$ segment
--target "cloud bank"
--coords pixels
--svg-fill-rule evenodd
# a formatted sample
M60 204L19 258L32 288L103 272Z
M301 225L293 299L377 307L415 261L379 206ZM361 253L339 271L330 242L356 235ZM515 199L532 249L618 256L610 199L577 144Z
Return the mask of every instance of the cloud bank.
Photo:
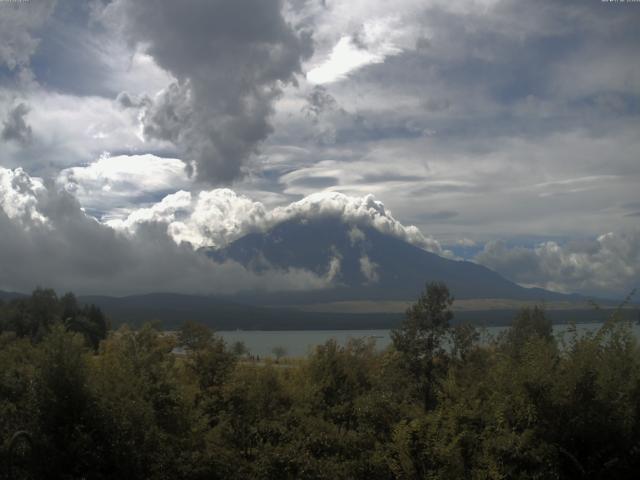
M492 241L486 244L481 252L475 257L476 261L521 284L532 285L563 292L581 292L595 294L605 292L611 294L625 294L640 286L640 229L635 228L620 232L609 232L589 241L573 241L562 245L552 241L543 242L531 248L507 246L504 241Z
M22 169L0 169L0 289L29 290L39 284L86 293L124 294L163 291L206 294L256 290L307 290L335 286L339 278L340 263L337 255L323 276L295 268L279 269L263 264L257 273L231 261L216 263L198 249L222 247L250 232L263 232L282 222L290 220L310 221L325 218L339 218L351 225L350 237L354 243L362 239L361 227L370 227L442 255L451 255L433 238L423 235L416 227L402 225L374 196L354 197L335 192L317 193L282 207L269 208L229 189L206 190L195 193L183 190L166 196L149 207L136 209L123 218L101 222L84 211L73 193L55 184L30 176ZM628 292L640 283L640 229L603 234L592 241L560 243L548 241L531 248L509 246L499 241L488 242L475 257L476 261L521 284L539 286L557 291L619 294ZM378 266L364 255L360 260L361 271L372 284L379 278Z

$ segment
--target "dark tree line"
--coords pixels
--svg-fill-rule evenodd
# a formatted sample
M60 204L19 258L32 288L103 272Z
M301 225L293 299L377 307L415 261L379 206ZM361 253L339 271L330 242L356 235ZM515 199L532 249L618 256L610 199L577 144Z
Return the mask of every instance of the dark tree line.
M124 327L108 333L95 351L85 331L69 328L60 299L40 293L29 311L43 322L17 336L5 314L18 308L18 303L2 307L4 332L0 337L0 441L0 463L6 462L6 440L18 429L32 433L35 460L29 467L32 478L145 479L468 479L636 478L640 467L640 349L628 323L613 317L595 333L579 335L575 329L558 340L541 308L524 309L500 337L479 342L479 333L471 326L450 327L452 300L445 285L433 283L407 312L405 323L393 334L393 345L381 353L371 341L353 340L343 346L329 340L306 358L282 363L248 361L243 350L229 347L206 327L187 322L176 337L147 326L134 330Z
M34 342L39 342L49 333L55 325L62 325L67 331L81 333L92 348L97 349L100 341L106 338L109 327L108 320L101 310L95 305L80 305L77 299L73 293L67 293L59 298L54 290L38 288L28 297L14 299L5 303L0 300L0 332L12 332L17 338L28 338Z

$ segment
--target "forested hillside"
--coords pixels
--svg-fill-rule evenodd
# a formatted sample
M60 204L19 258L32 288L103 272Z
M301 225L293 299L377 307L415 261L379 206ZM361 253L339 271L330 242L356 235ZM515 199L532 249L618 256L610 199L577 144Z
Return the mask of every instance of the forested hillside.
M78 307L70 294L58 299L52 291L40 290L31 297L0 305L0 460L5 476L10 470L17 478L158 479L433 479L636 478L640 467L640 350L629 324L613 315L596 333L555 338L543 309L524 309L501 337L480 344L478 332L468 324L451 327L451 298L444 284L430 284L408 312L389 349L379 353L371 342L353 341L343 347L330 340L305 359L254 362L237 346L228 346L208 329L187 321L177 336L167 335L148 325L135 330L125 326L108 333L102 313L94 307ZM27 432L10 442L17 431Z

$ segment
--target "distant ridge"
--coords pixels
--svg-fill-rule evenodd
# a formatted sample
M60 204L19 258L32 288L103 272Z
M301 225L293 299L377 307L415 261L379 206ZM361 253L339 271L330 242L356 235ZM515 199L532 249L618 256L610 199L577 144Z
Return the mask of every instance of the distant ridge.
M338 330L387 329L396 327L404 317L404 312L362 313L306 311L295 308L272 308L236 303L220 297L189 295L170 293L154 293L150 294L119 297L95 295L78 297L82 304L96 304L106 313L115 329L125 323L135 327L148 322L155 323L158 328L169 330L177 329L185 320L191 320L208 326L216 330ZM455 310L454 323L469 322L481 326L509 326L518 309L501 308L493 310ZM610 313L608 309L598 310L584 308L548 310L549 318L555 323L574 321L579 323L604 321ZM0 297L7 301L27 296L20 293L0 292ZM630 319L636 319L639 311L631 309L626 313Z
M22 298L26 296L25 294L21 293L0 291L0 301L9 301L18 298Z
M396 327L404 317L404 312L392 313L374 313L312 312L299 310L292 308L275 308L261 307L236 303L217 297L160 293L122 297L94 296L83 296L78 299L83 303L93 303L100 307L113 322L114 328L124 323L137 326L147 322L158 322L160 329L177 329L185 320L191 320L208 326L216 330L338 330L387 329ZM500 310L455 311L454 323L469 322L481 326L508 326L519 309L498 309ZM604 321L611 312L605 309L599 310L584 308L548 310L549 318L555 323L565 323L569 321L580 323ZM628 311L632 319L637 317L637 311Z
M361 314L339 313L331 314L301 311L293 309L259 307L232 302L218 297L164 293L120 297L98 296L82 296L78 299L83 303L91 303L100 307L112 320L115 326L125 323L132 325L140 325L146 322L158 322L163 329L177 329L184 321L189 320L204 324L218 330L285 330L389 328L395 326L402 318L402 314L385 313L365 315Z

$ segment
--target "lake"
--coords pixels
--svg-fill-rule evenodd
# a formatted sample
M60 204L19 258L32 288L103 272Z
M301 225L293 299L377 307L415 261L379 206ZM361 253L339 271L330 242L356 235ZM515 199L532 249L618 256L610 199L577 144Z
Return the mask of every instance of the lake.
M343 346L351 338L374 338L378 349L384 349L391 343L390 330L320 330L298 331L221 331L215 332L224 338L229 345L241 340L252 355L263 357L273 356L272 352L275 347L283 347L286 352L286 356L299 357L305 356L313 350L316 346L324 343L330 339L334 339ZM508 327L487 327L481 330L481 340L485 342L496 336ZM602 325L601 323L586 323L577 325L578 332L594 331ZM557 336L563 335L569 328L568 324L554 325L554 331ZM640 328L639 324L634 324L633 329L636 335L640 337Z

